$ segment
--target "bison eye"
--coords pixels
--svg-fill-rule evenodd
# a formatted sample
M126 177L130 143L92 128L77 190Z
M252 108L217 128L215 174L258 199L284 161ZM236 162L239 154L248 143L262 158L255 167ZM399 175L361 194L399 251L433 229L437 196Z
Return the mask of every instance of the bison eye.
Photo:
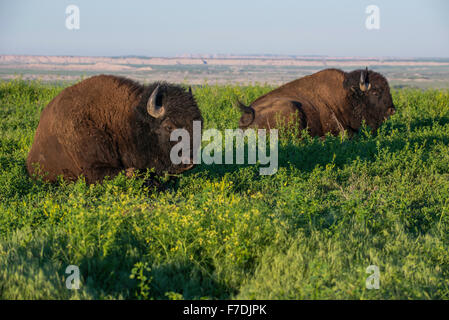
M173 122L169 121L171 120L167 120L163 122L162 125L167 131L172 131L176 129L176 127Z

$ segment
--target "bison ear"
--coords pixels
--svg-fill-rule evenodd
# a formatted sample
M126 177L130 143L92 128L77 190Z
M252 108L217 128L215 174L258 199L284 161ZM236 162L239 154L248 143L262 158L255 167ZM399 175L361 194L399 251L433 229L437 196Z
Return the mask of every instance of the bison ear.
M361 74L359 84L360 90L364 92L369 90L371 87L371 85L369 81L369 74L367 66L364 73L364 71L361 71Z
M189 94L194 95L192 93L192 89L190 85L188 90Z
M243 114L242 115L239 122L239 126L242 127L247 127L254 121L255 117L255 111L250 105L249 107L244 105L244 104L239 101L237 101L239 109L241 110Z
M153 91L147 103L147 111L149 115L155 118L159 118L163 116L165 113L165 108L162 104L162 94L160 91L160 85L157 85L157 86Z

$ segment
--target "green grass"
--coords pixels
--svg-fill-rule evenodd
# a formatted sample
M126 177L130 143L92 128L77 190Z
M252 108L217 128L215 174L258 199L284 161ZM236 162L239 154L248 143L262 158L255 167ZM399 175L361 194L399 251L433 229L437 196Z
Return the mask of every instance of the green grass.
M201 165L183 175L163 192L145 188L140 179L127 179L122 175L101 184L88 186L84 182L51 184L31 180L26 173L25 162L38 122L40 111L63 87L17 80L10 82L0 82L0 299L135 299L212 299L233 298L266 299L449 299L449 91L398 89L392 95L398 111L374 136L366 129L350 141L344 136L322 139L285 137L280 141L278 174L261 177L257 166ZM260 85L247 87L207 85L195 88L194 92L205 119L205 128L236 128L240 114L231 106L236 97L247 103L272 88ZM81 286L78 291L65 288L65 267L76 264L81 269ZM366 269L370 264L380 267L380 288L376 290L365 289Z

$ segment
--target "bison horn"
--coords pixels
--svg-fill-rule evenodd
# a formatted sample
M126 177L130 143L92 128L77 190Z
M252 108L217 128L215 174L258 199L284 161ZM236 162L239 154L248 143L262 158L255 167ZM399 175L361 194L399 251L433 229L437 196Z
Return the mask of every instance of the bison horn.
M364 92L370 89L371 87L371 83L370 85L369 78L368 69L366 66L366 71L365 69L366 75L363 70L361 73L361 75L359 84L360 90Z
M160 85L157 85L157 86L153 91L148 101L147 106L147 111L149 115L155 118L157 118L162 117L165 113L165 109L163 105L157 105L157 102L158 98Z

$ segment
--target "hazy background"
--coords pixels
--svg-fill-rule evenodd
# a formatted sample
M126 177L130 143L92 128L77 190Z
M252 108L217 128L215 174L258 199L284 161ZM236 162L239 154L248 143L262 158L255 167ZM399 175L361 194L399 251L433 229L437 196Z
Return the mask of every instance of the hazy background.
M2 1L0 3L0 54L116 56L121 55L174 56L182 54L214 53L229 54L281 54L304 55L428 57L449 57L449 2L442 0L420 1L312 1L280 0L272 1L262 0L254 1L232 0L223 1L197 0L131 1L79 0L67 1L33 0ZM80 30L68 30L65 26L65 9L71 3L80 8ZM366 16L365 8L372 3L380 8L380 30L366 30L365 25Z

